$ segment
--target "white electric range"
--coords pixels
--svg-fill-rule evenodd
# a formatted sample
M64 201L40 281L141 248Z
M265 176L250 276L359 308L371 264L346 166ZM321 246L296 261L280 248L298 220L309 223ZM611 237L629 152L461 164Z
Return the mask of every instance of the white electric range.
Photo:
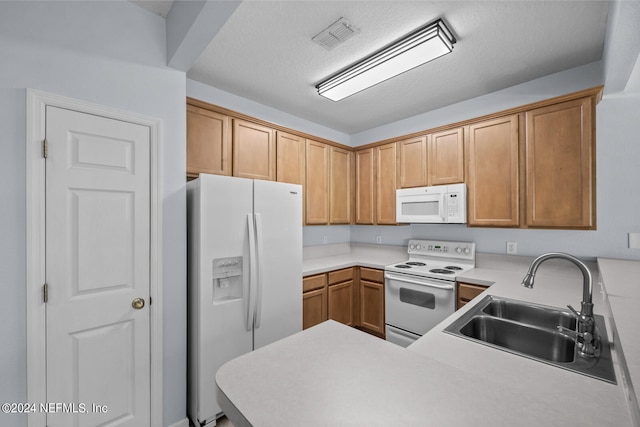
M456 289L455 283L457 276L475 267L475 243L431 240L423 240L411 239L407 248L408 258L405 262L391 264L385 267L385 316L387 341L406 347L455 311Z

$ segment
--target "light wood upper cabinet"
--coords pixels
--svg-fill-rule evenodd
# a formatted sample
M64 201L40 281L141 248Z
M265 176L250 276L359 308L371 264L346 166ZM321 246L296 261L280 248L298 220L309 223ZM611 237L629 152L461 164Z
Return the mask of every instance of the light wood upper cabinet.
M594 124L595 109L591 97L534 109L526 113L526 225L530 227L567 228L595 229L595 149Z
M329 145L311 140L306 140L306 183L305 206L306 224L329 224Z
M428 185L436 185L464 183L464 127L459 127L430 135L428 150Z
M519 150L518 114L501 118L477 123L469 125L468 162L468 222L470 226L518 227L519 223Z
M275 130L271 128L240 119L233 119L233 176L255 179L270 180L276 180L276 149Z
M187 104L187 176L196 177L201 173L225 175L231 175L231 121L230 117L210 110Z
M400 159L400 177L399 184L401 188L426 186L428 181L427 168L427 160L428 140L431 138L427 136L420 136L418 137L409 139L398 142L399 155Z
M351 222L352 216L352 159L353 153L347 150L332 146L330 148L330 196L329 200L330 212L330 224L347 224Z
M356 183L355 188L356 195L355 196L355 224L374 224L375 218L375 192L374 153L374 148L369 148L356 151L355 156Z
M355 223L360 224L396 224L395 215L395 192L399 178L399 162L396 143L390 143L380 146L356 151L355 159L356 169L356 213Z
M376 188L375 192L376 208L376 224L396 224L396 191L399 173L397 147L397 143L391 143L376 147Z
M299 136L279 131L276 134L276 181L295 184L304 185L305 167L305 139Z

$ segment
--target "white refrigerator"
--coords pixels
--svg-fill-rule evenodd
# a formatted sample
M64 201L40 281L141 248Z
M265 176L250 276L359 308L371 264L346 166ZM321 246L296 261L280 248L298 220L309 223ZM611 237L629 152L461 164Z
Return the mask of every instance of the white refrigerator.
M222 414L216 399L215 374L220 367L229 360L300 331L302 327L302 187L298 185L215 175L203 174L187 184L188 246L188 408L190 420L197 426L213 422Z

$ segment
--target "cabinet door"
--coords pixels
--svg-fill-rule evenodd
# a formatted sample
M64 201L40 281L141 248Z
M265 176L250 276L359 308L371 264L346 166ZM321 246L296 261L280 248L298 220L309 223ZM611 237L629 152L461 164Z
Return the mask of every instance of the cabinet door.
M361 280L360 285L360 326L370 331L383 336L385 332L384 305L384 285L380 283L376 283L364 280Z
M352 280L329 286L327 295L328 303L328 318L342 323L351 326L353 325L354 314L353 309L353 279Z
M303 330L327 320L327 293L326 288L322 288L316 290L303 293Z
M276 181L295 184L304 185L305 159L305 139L296 135L280 132L276 132Z
M468 170L468 224L474 226L518 227L519 223L519 196L518 115L514 115L469 125Z
M426 186L428 181L427 170L427 154L428 140L427 135L402 141L398 142L400 162L400 182L399 184L401 188Z
M398 169L397 165L398 161L396 142L376 147L376 224L396 224L396 194Z
M488 288L486 286L457 282L457 293L458 297L457 300L456 309L459 309L465 305L470 301L476 297L485 290Z
M231 175L231 120L228 116L191 105L187 105L187 176L196 177L201 173L225 175Z
M306 140L306 180L305 193L306 208L305 212L306 216L306 224L327 224L329 220L329 149L327 145L322 143L311 140Z
M352 216L352 191L351 162L352 156L352 152L336 147L331 146L330 149L330 198L329 202L330 210L330 224L350 224Z
M358 224L374 224L375 218L374 210L375 206L375 192L374 155L374 149L370 148L356 151L355 156L356 182L356 193L355 202L356 206L355 221Z
M233 176L254 179L271 180L275 180L276 176L276 154L275 131L268 127L242 120L233 119Z
M428 159L429 185L438 185L460 183L464 182L464 136L463 127L458 128L432 134L429 142Z
M595 159L593 122L594 110L591 98L586 98L535 109L526 113L527 134L526 139L526 225L532 227L595 228Z

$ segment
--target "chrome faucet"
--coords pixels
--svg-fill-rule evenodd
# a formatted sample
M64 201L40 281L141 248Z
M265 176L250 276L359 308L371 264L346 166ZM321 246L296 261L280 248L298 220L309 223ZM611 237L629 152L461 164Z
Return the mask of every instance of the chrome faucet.
M521 284L528 288L533 288L535 276L540 264L547 260L555 258L564 259L571 262L579 268L583 276L583 299L581 303L581 309L579 313L570 305L567 306L577 318L577 331L575 332L578 344L579 352L582 356L592 357L596 355L600 348L600 338L595 327L595 321L593 313L592 292L593 290L591 273L585 264L577 258L569 254L563 253L546 253L536 258L531 264Z

